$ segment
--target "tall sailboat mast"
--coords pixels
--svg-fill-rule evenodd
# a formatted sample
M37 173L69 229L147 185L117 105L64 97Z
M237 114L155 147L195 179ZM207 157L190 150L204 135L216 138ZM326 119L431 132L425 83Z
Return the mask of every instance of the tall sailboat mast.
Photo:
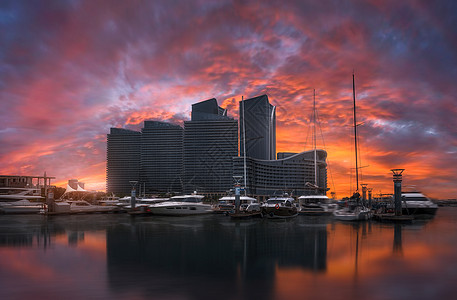
M315 89L313 89L313 138L314 158L314 182L315 186L318 186L317 173L317 153L316 146L317 148L316 137L316 108L315 93Z
M359 189L358 166L358 155L357 148L358 150L357 141L357 132L356 113L356 107L355 88L355 76L353 71L353 115L354 129L354 133L355 153L355 162L356 168L355 166L356 178L356 191L360 190Z
M244 185L245 193L246 195L247 181L246 160L246 138L245 123L245 119L244 117L245 113L244 100L244 96L242 96L242 118L243 124L242 128L243 132L243 154L244 152L243 159L244 177Z

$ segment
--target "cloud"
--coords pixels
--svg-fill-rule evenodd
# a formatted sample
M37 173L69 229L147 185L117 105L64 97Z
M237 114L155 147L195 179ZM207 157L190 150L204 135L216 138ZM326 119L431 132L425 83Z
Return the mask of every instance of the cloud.
M454 197L457 191L453 186L457 146L455 97L457 90L454 80L457 76L456 5L453 1L352 1L342 3L307 1L217 1L186 1L178 3L166 1L46 1L39 4L5 0L0 6L0 105L0 174L42 174L45 170L61 183L70 178L84 178L89 187L103 188L106 139L110 127L122 127L139 130L143 121L149 119L168 121L179 124L190 117L191 103L215 97L231 116L238 117L238 101L266 93L277 108L278 151L302 151L310 146L308 129L312 107L312 90L316 88L316 101L328 156L333 166L337 192L343 196L350 193L352 148L352 71L356 73L356 88L362 159L371 166L363 170L365 182L378 190L391 190L390 167L406 167L405 179L422 186L423 191L437 197Z

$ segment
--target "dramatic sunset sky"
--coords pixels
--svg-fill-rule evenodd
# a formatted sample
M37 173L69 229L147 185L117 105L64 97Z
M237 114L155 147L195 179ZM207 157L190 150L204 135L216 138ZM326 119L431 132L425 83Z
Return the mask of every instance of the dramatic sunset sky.
M375 194L393 192L391 168L405 168L404 185L413 186L435 198L457 198L457 1L370 0L338 1L202 1L91 1L0 1L0 175L41 175L45 172L56 177L55 184L62 186L72 177L86 182L86 189L105 189L106 136L111 126L139 130L144 120L161 120L180 124L190 118L191 104L214 97L236 119L239 99L266 94L277 109L277 151L301 151L310 149L309 126L312 107L312 90L316 88L316 99L325 147L319 137L318 146L328 151L329 167L328 185L340 197L347 196L354 187L353 171L354 164L352 140L352 72L355 70L361 157L363 182L372 187Z

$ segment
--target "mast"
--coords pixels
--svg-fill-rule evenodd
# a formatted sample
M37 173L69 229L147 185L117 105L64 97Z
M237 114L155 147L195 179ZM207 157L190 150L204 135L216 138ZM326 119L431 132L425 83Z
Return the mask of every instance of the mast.
M356 168L355 166L356 176L356 191L360 190L359 189L358 170L358 166L357 139L357 133L356 114L356 107L355 88L355 76L353 71L353 115L354 129L354 133L355 153L355 162Z
M245 119L244 117L245 113L244 100L244 96L242 96L242 118L243 124L242 128L243 132L243 151L244 155L243 159L244 177L244 182L245 196L246 194L247 180L246 161L246 138L245 123Z
M317 177L317 153L316 146L317 148L316 141L316 108L315 93L315 89L313 89L313 138L314 158L314 182L315 186L318 186Z

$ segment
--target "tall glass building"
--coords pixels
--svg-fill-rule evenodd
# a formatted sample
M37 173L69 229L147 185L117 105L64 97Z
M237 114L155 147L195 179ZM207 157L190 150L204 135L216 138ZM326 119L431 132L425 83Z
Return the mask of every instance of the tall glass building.
M267 95L262 95L257 97L252 98L239 102L240 107L239 111L240 127L240 155L244 157L244 149L243 145L244 139L244 131L246 134L245 145L247 157L264 160L275 160L276 156L276 107L270 104Z
M118 128L111 128L110 132L107 136L107 164L106 168L107 184L107 193L113 193L119 196L130 195L131 189L130 181L139 181L140 167L141 132Z
M165 192L178 193L182 193L182 175L183 167L182 163L183 151L183 127L169 123L156 121L145 121L144 126L141 131L141 151L140 174L140 182L143 186L143 192L150 194L156 194Z
M197 191L197 192L209 195L222 195L228 190L233 187L233 157L238 156L238 122L232 118L227 116L226 110L218 106L216 99L212 98L192 105L192 114L191 121L184 122L184 155L183 159L184 167L184 188L185 192Z

